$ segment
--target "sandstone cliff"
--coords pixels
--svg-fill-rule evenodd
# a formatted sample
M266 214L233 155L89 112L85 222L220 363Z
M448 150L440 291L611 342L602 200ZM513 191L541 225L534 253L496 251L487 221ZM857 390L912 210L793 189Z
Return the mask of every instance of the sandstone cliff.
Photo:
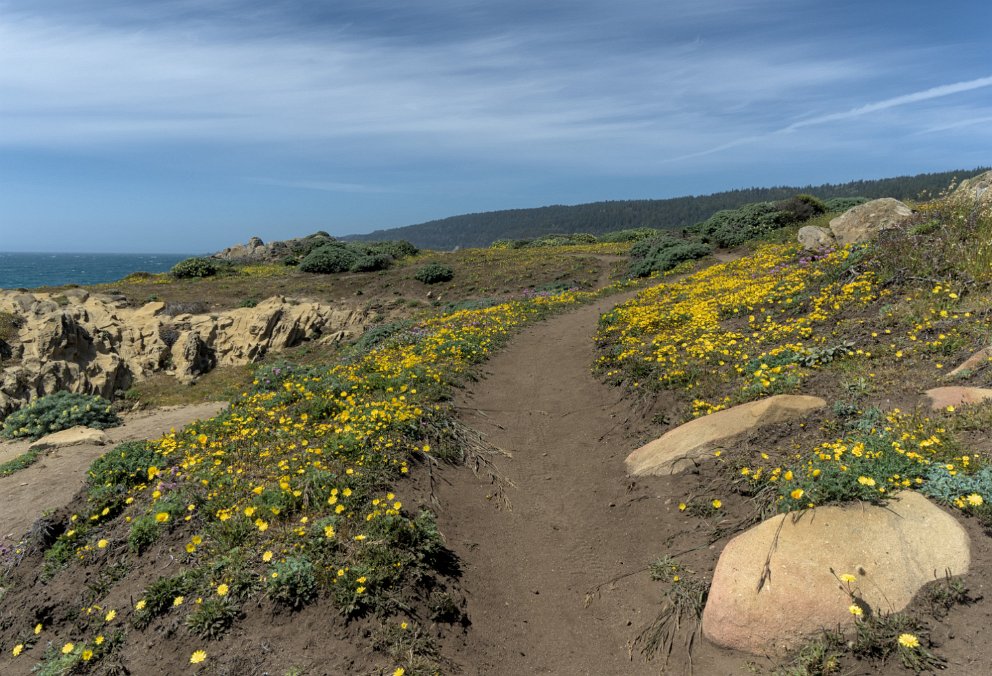
M93 294L81 289L71 289L59 294L11 292L0 292L0 311L16 317L16 332L4 343L0 388L0 419L33 398L63 390L97 394L110 398L137 381L159 372L167 372L187 383L218 365L235 365L255 362L269 352L286 349L308 340L335 341L360 333L366 322L365 314L353 308L332 306L310 301L272 297L251 308L239 308L212 314L166 314L166 304L156 301L134 309L121 297Z

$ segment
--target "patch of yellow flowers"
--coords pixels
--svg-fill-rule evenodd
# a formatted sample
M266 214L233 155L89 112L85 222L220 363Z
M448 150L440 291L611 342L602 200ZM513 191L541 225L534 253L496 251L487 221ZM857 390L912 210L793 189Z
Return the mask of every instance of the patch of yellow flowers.
M707 268L680 281L651 287L603 317L597 339L606 352L598 359L597 368L613 378L643 381L649 376L662 387L680 386L692 391L703 376L736 382L749 391L749 398L777 391L798 374L796 363L775 365L777 357L786 353L804 355L827 339L815 336L815 328L827 322L845 308L867 304L880 296L871 271L864 271L844 279L832 279L852 251L846 247L821 256L812 256L791 245L768 245L759 248L753 255ZM726 402L711 404L698 399L695 408L697 415L719 410Z
M359 355L322 370L288 370L283 381L242 393L225 413L153 441L158 456L153 465L139 469L141 480L115 508L73 515L71 524L87 524L85 529L70 528L64 536L76 545L76 557L95 566L124 550L128 525L143 519L171 535L165 545L197 582L176 599L217 596L239 600L246 594L245 578L258 589L275 583L294 557L307 557L314 565L315 579L350 611L362 606L371 595L405 583L404 568L421 564L414 545L422 517L410 515L391 484L409 472L414 459L431 452L428 422L445 414L448 387L505 341L516 330L555 311L595 298L598 293L569 291L536 296L479 309L460 310L429 319ZM201 604L172 601L162 612L187 613ZM233 546L245 553L236 566L225 564ZM131 612L139 618L152 607L142 597ZM197 651L190 662L201 662L205 655Z

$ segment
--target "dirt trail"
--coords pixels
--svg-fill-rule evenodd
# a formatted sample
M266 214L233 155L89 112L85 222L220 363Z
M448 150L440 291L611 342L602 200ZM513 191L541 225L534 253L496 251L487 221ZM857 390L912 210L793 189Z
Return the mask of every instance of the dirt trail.
M225 408L227 403L212 402L193 406L171 407L125 414L123 425L105 430L112 443L104 446L86 444L55 449L32 465L0 479L0 541L17 541L44 511L60 507L69 502L85 483L87 469L93 460L112 449L113 445L125 441L155 438L169 432L171 428L179 429L196 419L209 418ZM20 441L0 443L0 458L10 459L27 451L32 442Z
M455 657L469 674L658 674L661 664L630 655L629 644L654 619L663 588L644 570L686 526L678 520L665 479L648 484L629 480L623 469L623 459L638 443L646 427L618 389L601 384L589 371L595 357L592 339L599 315L620 301L616 296L533 326L487 364L487 376L456 398L464 422L513 455L496 463L516 487L508 491L513 510L498 510L490 487L466 471L451 472L440 493L442 526L449 544L461 558L468 616L472 624L466 643ZM741 658L711 660L708 674L739 673Z

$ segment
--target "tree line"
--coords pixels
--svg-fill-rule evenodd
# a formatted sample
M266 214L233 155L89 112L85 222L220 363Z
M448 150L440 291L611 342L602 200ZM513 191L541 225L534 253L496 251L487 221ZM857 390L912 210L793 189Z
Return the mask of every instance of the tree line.
M708 195L658 199L607 201L576 205L554 205L535 208L504 210L460 215L397 228L376 231L368 234L347 236L341 239L360 241L403 239L421 248L448 250L460 247L484 247L499 239L523 239L552 234L584 232L596 235L621 229L641 227L676 229L688 227L705 220L720 210L733 209L749 203L785 200L800 193L813 195L823 200L842 197L860 197L869 198L892 197L903 200L928 199L946 189L955 179L960 180L985 172L987 168L931 173L872 180L857 180L844 183L800 186L754 187L721 192Z

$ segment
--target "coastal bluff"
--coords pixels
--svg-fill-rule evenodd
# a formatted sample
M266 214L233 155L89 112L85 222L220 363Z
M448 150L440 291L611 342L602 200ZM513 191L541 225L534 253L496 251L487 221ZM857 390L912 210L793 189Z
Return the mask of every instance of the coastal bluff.
M208 314L171 314L164 302L150 302L135 308L120 296L90 293L82 289L69 289L56 293L0 291L0 312L10 319L8 329L0 339L0 419L35 398L61 391L87 393L112 398L139 381L157 373L167 373L188 384L217 366L254 363L268 353L287 349L306 341L338 341L361 333L368 321L366 313L352 307L334 306L309 300L274 296L249 308L236 308Z

